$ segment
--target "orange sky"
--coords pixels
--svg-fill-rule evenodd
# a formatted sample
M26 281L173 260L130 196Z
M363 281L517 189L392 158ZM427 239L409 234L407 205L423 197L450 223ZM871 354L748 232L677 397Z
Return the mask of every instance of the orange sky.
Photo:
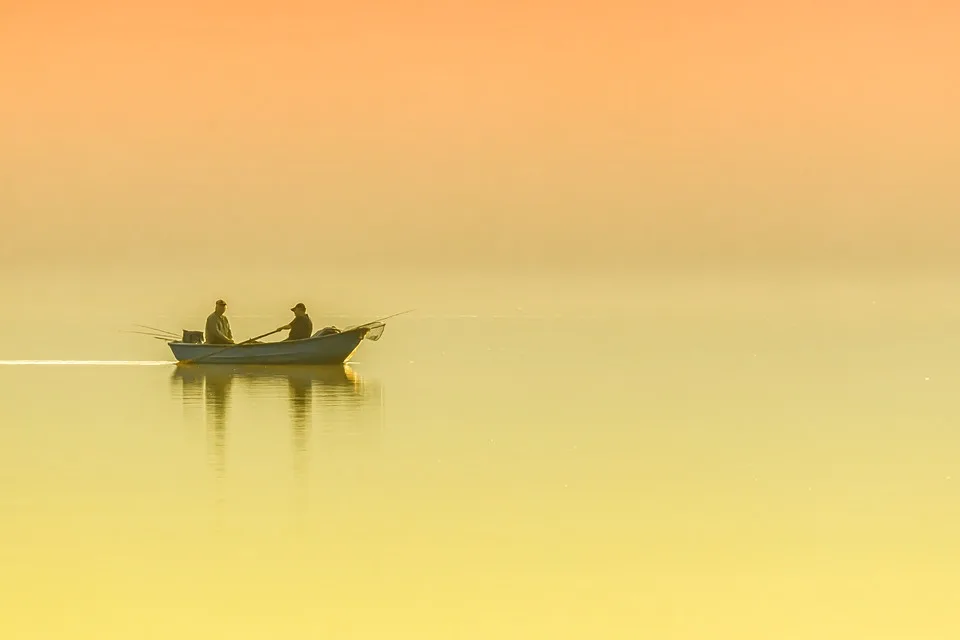
M115 250L134 257L201 249L214 237L239 249L268 246L277 252L322 247L329 256L360 248L387 260L492 260L519 253L561 261L630 260L646 256L828 255L954 254L960 245L955 168L959 159L960 7L949 3L750 3L496 2L465 8L456 2L296 3L170 3L147 10L117 2L38 3L0 10L0 199L4 228L0 248L13 261L54 252L87 260Z

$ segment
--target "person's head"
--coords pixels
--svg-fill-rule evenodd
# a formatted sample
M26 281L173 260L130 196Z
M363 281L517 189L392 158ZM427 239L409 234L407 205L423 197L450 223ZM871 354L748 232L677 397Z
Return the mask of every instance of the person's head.
M298 317L302 316L306 314L306 309L305 305L301 302L296 304L291 310Z
M225 313L226 307L226 303L223 299L218 299L215 306L215 310L217 314L222 315Z

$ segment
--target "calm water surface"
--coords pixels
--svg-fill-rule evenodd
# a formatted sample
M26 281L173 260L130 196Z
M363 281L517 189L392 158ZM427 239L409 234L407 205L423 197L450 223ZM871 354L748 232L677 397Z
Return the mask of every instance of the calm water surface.
M160 272L3 273L0 364L0 637L9 638L956 638L960 632L960 365L960 292L946 277L875 278L591 275L559 278L361 274L348 283L318 273L310 292L298 291L283 273L191 279ZM389 322L382 341L364 343L351 366L339 368L174 367L164 343L118 332L134 323L199 329L213 299L227 297L235 334L251 337L286 321L291 304L304 298L316 323L347 325L416 305L418 313Z

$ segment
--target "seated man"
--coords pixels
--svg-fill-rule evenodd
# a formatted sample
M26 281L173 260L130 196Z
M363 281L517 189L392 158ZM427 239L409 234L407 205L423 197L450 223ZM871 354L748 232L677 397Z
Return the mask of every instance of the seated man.
M296 316L289 324L279 328L278 330L290 330L288 337L284 340L298 340L311 337L313 330L312 321L306 312L306 308L303 303L299 303L291 309Z
M233 344L234 342L229 322L225 315L226 303L221 299L216 301L215 311L208 316L205 327L205 340L207 344Z

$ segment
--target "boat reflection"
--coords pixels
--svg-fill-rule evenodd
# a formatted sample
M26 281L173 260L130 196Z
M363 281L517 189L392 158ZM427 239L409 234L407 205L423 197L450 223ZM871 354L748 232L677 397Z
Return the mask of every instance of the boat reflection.
M348 365L321 366L215 365L177 365L172 376L173 384L179 383L181 400L185 408L202 406L205 413L212 465L219 477L225 473L227 430L232 405L238 396L245 401L286 397L294 452L294 469L299 477L305 472L306 457L317 405L324 432L380 430L382 420L382 395L378 386L368 384Z

